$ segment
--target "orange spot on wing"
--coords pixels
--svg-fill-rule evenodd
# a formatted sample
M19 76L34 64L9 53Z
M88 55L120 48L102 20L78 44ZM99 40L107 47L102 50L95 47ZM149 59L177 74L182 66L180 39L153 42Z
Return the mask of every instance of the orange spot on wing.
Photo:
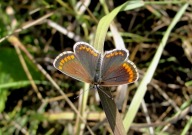
M123 67L126 69L127 68L127 64L125 63L123 63Z
M61 70L62 70L62 66L59 66L58 69Z
M68 61L72 60L71 59L71 57L69 56L67 56Z
M63 59L66 63L68 61L66 57Z
M99 55L96 53L92 54L96 57Z
M125 53L119 52L119 55L123 56L124 54Z
M82 50L84 50L86 47L82 45L81 45L79 49Z
M88 47L82 45L82 46L79 47L79 50L83 50L87 52L88 53L89 53L94 56L97 57L98 55L92 48Z
M111 52L111 53L106 55L106 58L108 58L120 55L123 56L124 56L124 53L121 51L117 51L115 52Z
M59 62L63 64L64 63L66 62L62 59L62 60Z
M59 62L60 67L61 66L66 62L62 59L60 62Z
M86 51L89 52L90 52L90 48L86 48Z
M133 81L135 74L133 71L133 70L128 64L124 63L123 63L122 67L123 65L123 67L129 75L128 82L133 82Z
M76 57L73 55L71 55L71 59L74 59Z
M106 58L109 58L111 56L107 55L106 54Z

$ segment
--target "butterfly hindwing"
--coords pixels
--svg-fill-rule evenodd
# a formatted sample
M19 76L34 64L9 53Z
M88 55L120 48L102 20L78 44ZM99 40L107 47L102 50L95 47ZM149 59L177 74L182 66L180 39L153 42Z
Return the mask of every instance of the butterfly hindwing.
M113 49L115 50L105 52L104 56L103 57L101 68L101 78L107 74L111 74L109 73L112 72L116 66L121 64L128 56L128 52L129 51L125 50Z
M88 43L82 42L77 42L74 46L73 48L74 52L70 51L67 51L62 53L58 56L55 59L53 64L55 68L56 68L63 73L71 77L80 81L86 82L91 84L105 86L114 86L123 84L127 84L135 82L138 78L138 74L137 69L134 63L128 60L127 60L129 53L127 50L121 49L113 49L115 50L105 52L103 56L95 49L90 45Z
M132 83L138 79L138 75L135 64L132 62L128 60L126 60L128 56L128 52L125 50L113 50L115 51L111 51L105 54L103 58L101 72L101 85L106 86L119 85L123 84L127 84Z

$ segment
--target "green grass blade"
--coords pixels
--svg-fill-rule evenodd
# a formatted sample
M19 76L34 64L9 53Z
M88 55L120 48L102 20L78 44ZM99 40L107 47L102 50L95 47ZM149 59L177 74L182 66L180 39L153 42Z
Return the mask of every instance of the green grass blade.
M124 122L124 126L127 132L129 129L133 121L141 103L141 101L142 101L147 89L147 86L151 80L153 75L155 71L161 56L171 31L184 13L188 6L188 4L185 4L178 12L175 16L173 20L166 31L159 46L155 55L144 77L139 86L131 103L128 111L125 117Z
M28 86L29 85L31 85L30 81L26 80L28 81L24 81L10 82L2 84L0 84L0 89L5 89L6 87L6 89L10 88L14 89L12 88L16 89ZM44 81L34 80L34 83L37 84L41 84L48 85L48 82Z
M120 11L127 10L129 10L137 8L142 6L145 4L141 1L135 1L133 2L126 2L118 7L116 8L108 14L101 19L98 25L96 32L95 39L93 44L95 48L101 52L103 52L103 47L106 35L108 29L110 24L112 21Z
M192 116L188 121L181 134L182 135L186 135L190 129L191 126L192 128ZM191 106L191 108L192 108L192 107Z
M139 1L135 1L133 2L127 2L123 4L116 8L108 14L101 19L98 25L96 32L95 39L93 45L98 51L103 52L103 47L107 31L112 21L120 11L125 10L123 9L129 10L142 6L143 6L143 2ZM106 95L112 96L109 90L102 89L105 91L105 93L100 90L98 90L99 95L101 100L101 103L106 114L107 119L114 134L118 135L122 135L126 134L125 131L122 120L115 103L114 100L113 100Z
M84 82L84 87L82 93L83 91L82 96L80 92L79 99L79 107L78 109L80 113L83 117L86 121L86 115L84 114L86 114L85 110L86 112L87 103L89 92L88 90L90 89L89 86L89 84L85 83ZM82 134L83 129L84 131L85 125L81 120L79 117L77 117L76 122L76 126L75 128L76 132L75 134L77 135Z

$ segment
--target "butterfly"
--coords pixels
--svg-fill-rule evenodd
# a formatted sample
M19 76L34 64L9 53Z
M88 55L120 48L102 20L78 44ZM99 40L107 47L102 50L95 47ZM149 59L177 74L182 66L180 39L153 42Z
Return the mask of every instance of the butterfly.
M60 71L64 74L69 76L80 81L92 84L98 86L115 86L125 84L129 84L134 82L138 80L139 76L136 66L132 61L128 60L128 56L129 54L128 50L124 49L114 49L110 51L106 51L103 55L86 42L78 42L74 45L73 50L75 52L69 51L65 51L58 55L55 59L53 63L54 67Z

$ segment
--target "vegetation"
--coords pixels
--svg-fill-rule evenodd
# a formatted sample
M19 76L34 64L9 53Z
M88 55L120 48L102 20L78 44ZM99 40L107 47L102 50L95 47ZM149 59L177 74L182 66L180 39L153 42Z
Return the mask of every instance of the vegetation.
M63 1L59 0L53 1L11 1L6 2L0 1L0 99L0 135L8 134L27 134L31 135L40 134L50 135L87 134L129 134L179 134L186 135L192 133L192 119L190 116L192 112L192 30L192 3L186 0L164 1L142 1L138 0L134 1L87 1L83 3L80 1ZM114 100L99 90L99 99L96 91L90 89L88 84L85 84L62 74L53 67L53 60L61 52L73 49L73 44L79 41L84 41L89 43L101 52L104 50L111 50L115 48L125 48L129 50L129 59L135 63L138 69L140 77L136 83L126 86L122 86L107 88L101 88L109 95L112 93Z

